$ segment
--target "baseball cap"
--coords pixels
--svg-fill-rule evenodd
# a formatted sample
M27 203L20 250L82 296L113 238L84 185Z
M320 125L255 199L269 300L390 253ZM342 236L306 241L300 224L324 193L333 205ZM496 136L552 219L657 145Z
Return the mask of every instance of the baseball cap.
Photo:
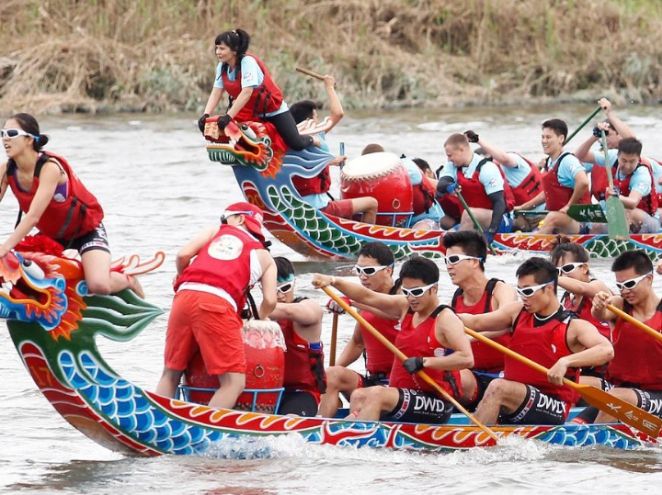
M264 244L266 240L263 230L263 211L257 206L247 202L238 202L228 206L225 210L224 216L229 216L237 214L241 214L244 215L246 229Z

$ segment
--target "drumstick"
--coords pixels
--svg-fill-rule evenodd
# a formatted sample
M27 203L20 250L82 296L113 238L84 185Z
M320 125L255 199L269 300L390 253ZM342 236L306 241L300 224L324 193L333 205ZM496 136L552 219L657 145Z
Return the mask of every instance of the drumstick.
M295 70L299 72L322 81L324 80L324 77L320 74L316 72L300 67L296 67Z

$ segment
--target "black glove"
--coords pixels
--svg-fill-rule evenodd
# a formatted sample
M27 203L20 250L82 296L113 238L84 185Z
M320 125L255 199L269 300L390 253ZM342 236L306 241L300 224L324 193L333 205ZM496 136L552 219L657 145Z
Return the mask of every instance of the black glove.
M200 131L200 132L204 133L205 126L206 122L206 120L210 115L206 113L205 112L198 120L198 127Z
M596 126L593 129L593 134L596 138L600 139L602 137L601 130L601 129ZM609 133L609 130L604 130L605 135L606 137Z
M424 358L419 356L420 357L411 357L403 361L403 366L408 373L413 374L423 369L424 367L423 362Z
M472 130L468 130L464 132L464 133L470 143L478 143L479 139L479 135L477 134Z
M217 121L218 127L222 130L224 130L226 126L230 123L232 119L228 114L223 114L225 115L220 116Z

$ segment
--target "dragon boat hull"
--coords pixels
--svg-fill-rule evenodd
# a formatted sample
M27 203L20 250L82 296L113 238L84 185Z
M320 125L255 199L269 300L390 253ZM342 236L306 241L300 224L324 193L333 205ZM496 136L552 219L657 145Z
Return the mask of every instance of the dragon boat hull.
M313 178L325 169L333 156L317 148L311 148L296 152L273 145L278 152L271 150L271 139L261 123L247 123L226 130L233 144L220 142L223 138L214 133L214 142L207 142L208 155L211 161L232 167L237 182L246 200L260 206L265 213L265 227L279 240L294 250L310 258L333 259L355 259L364 242L379 241L388 245L398 260L416 253L430 257L441 257L444 252L442 241L444 230L420 230L369 224L332 216L314 208L303 200L293 185L292 177ZM632 234L629 241L612 240L608 235L577 235L569 236L571 242L582 245L594 258L612 258L623 252L638 249L644 250L653 260L662 259L662 232L654 234ZM547 254L552 248L557 236L532 233L496 234L494 241L496 253L528 252L534 254ZM263 152L259 159L242 151L249 140L255 148L259 145L269 148L269 153ZM259 144L255 135L262 136Z

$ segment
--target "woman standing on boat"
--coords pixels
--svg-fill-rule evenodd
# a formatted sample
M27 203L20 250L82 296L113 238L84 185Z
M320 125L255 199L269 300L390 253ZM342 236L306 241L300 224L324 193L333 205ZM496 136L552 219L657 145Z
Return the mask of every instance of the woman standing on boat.
M592 323L600 333L611 341L611 329L607 322L596 319L591 313L593 298L598 292L612 293L607 285L602 281L592 277L589 267L589 255L583 246L569 242L560 242L552 251L550 257L553 264L558 268L558 285L566 290L561 299L561 303L565 309L573 312L580 318Z
M0 200L9 186L17 199L20 207L19 220L13 232L0 246L0 257L4 257L36 226L42 234L57 240L66 249L75 249L80 253L88 289L91 293L104 294L113 293L129 287L142 296L142 290L136 279L118 272L110 272L111 257L106 232L102 222L104 215L102 208L93 194L88 191L64 158L41 149L48 143L48 137L40 133L39 124L33 116L20 112L7 120L1 132L3 144L8 160L0 166L2 181L0 188Z
M250 34L240 29L220 33L215 40L215 52L219 60L216 71L215 82L204 111L198 122L199 129L203 132L206 120L218 105L224 93L228 93L230 102L227 112L218 118L218 125L223 130L232 119L242 122L247 121L266 121L273 124L287 145L294 150L301 150L313 144L319 146L319 138L300 135L293 118L278 86L273 80L265 64L254 55L247 52L250 42Z

